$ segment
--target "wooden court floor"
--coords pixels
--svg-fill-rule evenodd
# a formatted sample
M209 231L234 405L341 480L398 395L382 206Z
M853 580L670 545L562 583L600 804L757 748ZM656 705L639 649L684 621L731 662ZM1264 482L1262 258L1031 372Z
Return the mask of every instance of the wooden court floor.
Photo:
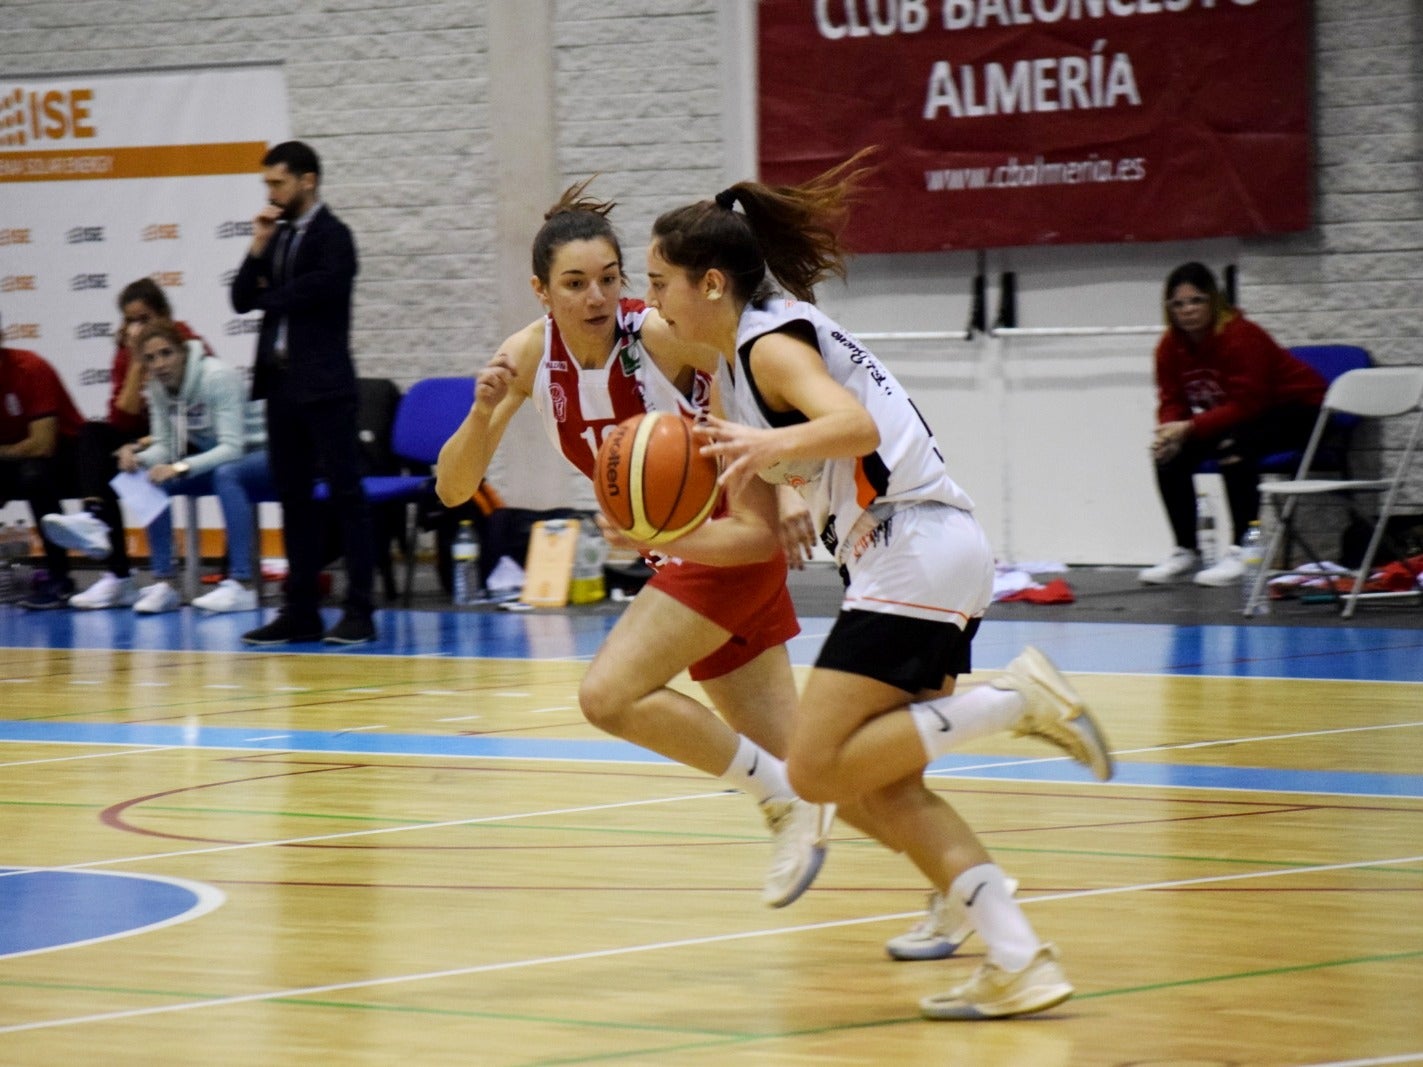
M541 659L0 647L0 1065L161 1064L795 1065L820 1064L1108 1065L1385 1064L1423 1061L1423 683L1095 672L1076 675L1117 749L1122 774L1104 786L1030 740L991 739L936 767L934 786L967 816L1011 875L1038 931L1058 945L1076 997L1032 1019L973 1024L921 1022L916 999L961 981L981 959L976 940L947 962L892 963L882 943L915 921L926 889L907 863L840 826L818 884L790 909L766 910L757 897L768 846L754 805L708 779L612 741L581 723L574 700L585 657Z

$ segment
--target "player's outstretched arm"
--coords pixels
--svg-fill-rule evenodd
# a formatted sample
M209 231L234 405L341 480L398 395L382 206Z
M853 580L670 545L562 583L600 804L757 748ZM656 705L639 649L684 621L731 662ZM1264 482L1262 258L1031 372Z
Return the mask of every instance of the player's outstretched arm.
M473 404L462 423L442 447L436 465L436 494L446 507L456 507L469 501L477 491L511 419L530 394L535 371L542 352L542 324L542 319L510 337L476 377Z

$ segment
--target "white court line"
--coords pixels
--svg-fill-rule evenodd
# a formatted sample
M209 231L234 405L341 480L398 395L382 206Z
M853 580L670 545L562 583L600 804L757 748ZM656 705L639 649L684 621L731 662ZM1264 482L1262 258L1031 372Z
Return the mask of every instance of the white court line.
M352 733L386 729L389 727L381 723L380 725L370 725L339 729L335 733L336 736Z
M275 1000L286 1000L345 991L459 977L714 944L922 917L922 911L916 911L676 940L408 974L248 994L1 1026L0 1034L109 1021ZM1423 856L1406 857L1233 874L1060 893L1019 899L1022 904L1083 898L1131 892L1142 892L1259 878L1278 877L1421 862ZM1392 1060L1360 1061L1364 1063L1388 1063Z
M248 743L259 742L272 740L285 739L291 736L289 733L281 733L283 734L266 735L244 739Z
M437 719L437 721L442 723L467 721L480 719L483 716L476 714L470 715Z
M288 846L394 833L475 825L513 820L587 813L690 800L721 798L738 795L729 791L675 797L663 797L585 806L489 816L466 819L349 831L323 835L238 843L162 853L154 853L46 867L42 869L57 871L94 869L118 864L148 862L161 859L230 852L256 848ZM0 879L10 875L0 871Z
M1388 723L1294 732L1284 734L1262 735L1161 745L1147 748L1127 750L1117 750L1113 755L1121 755L1212 747L1223 744L1237 744L1286 740L1291 741L1305 738L1384 730L1414 728L1423 727L1423 721Z
M35 682L34 678L24 677L26 678L8 678L1 680L6 684L29 684Z
M1423 1051L1390 1056L1344 1061L1330 1061L1309 1065L1305 1067L1382 1067L1386 1065L1423 1062Z
M129 755L153 753L181 749L186 746L177 746L170 745L126 749L73 756L55 757L29 760L0 762L0 768L104 758Z
M562 705L557 705L548 707L529 709L529 713L534 714L538 714L558 712L565 712L577 710L574 706Z
M1191 742L1169 743L1132 749L1115 749L1110 752L1114 757L1132 755L1167 753L1178 751L1261 742L1290 741L1313 737L1397 729L1423 727L1423 722L1387 723L1276 734L1241 737L1231 737ZM938 778L953 777L967 771L988 770L1074 761L1068 756L1055 756L1002 760L944 768L932 768L926 771L926 777ZM1235 789L1239 786L1198 786L1180 783L1130 783L1111 781L1092 785L1114 785L1132 788ZM1340 795L1318 790L1307 790L1320 795ZM1269 792L1291 792L1273 789ZM1362 795L1349 792L1348 796Z

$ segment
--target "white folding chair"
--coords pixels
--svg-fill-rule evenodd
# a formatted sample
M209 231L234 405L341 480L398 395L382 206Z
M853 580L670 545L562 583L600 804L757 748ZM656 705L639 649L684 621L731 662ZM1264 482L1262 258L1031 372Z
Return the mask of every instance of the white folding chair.
M1272 564L1291 537L1302 541L1293 531L1293 519L1300 500L1308 498L1319 499L1332 495L1350 498L1357 493L1382 493L1377 520L1342 613L1345 618L1352 617L1359 598L1419 596L1417 587L1408 592L1363 593L1373 562L1423 432L1423 366L1373 367L1352 370L1335 379L1328 388L1321 410L1294 481L1261 482L1261 497L1276 502L1280 515L1246 605L1245 614L1251 616L1265 595ZM1336 412L1365 418L1380 419L1414 414L1404 443L1390 474L1376 479L1333 479L1308 477L1331 414Z

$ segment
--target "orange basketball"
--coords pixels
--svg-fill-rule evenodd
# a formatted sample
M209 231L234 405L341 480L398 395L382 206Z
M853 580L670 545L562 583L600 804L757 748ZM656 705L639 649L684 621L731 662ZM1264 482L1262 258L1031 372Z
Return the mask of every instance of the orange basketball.
M690 419L676 413L654 412L626 419L608 434L598 451L594 483L599 505L609 521L635 540L650 544L666 544L694 530L708 517L718 497L718 465L714 459L702 456Z

